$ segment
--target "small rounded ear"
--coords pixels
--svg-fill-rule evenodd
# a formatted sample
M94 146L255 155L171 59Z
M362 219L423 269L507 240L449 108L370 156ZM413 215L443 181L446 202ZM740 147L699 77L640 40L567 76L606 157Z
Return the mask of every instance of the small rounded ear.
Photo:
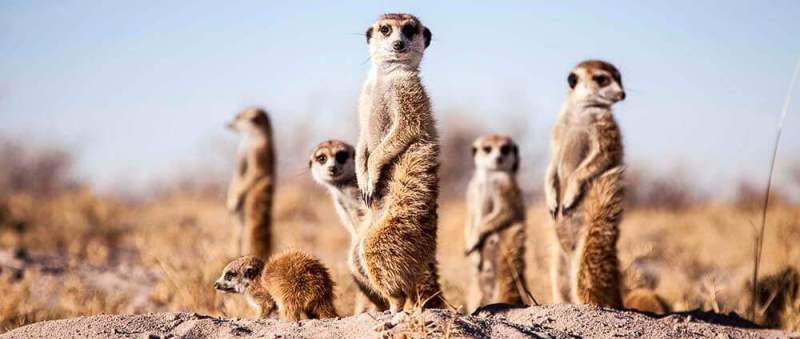
M572 89L574 89L577 83L577 77L575 73L570 73L567 80L568 80L569 87Z
M477 151L477 147L473 146L471 147L471 151L473 158L476 155Z
M432 34L430 30L426 27L425 27L423 31L423 35L425 40L425 47L427 48L430 44L432 38Z
M249 266L245 268L244 273L244 277L251 280L255 278L258 274L258 269L252 266Z
M367 43L369 44L372 35L373 27L371 26L366 30L365 34Z

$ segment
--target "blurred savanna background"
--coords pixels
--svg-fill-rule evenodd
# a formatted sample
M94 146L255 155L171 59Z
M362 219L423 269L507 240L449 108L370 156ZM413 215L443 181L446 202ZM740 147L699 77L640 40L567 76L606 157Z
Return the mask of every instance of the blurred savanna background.
M238 136L224 129L224 124L246 106L264 106L275 124L278 168L274 229L278 249L299 248L318 256L334 272L338 309L349 313L355 291L345 263L349 239L323 189L313 183L307 169L307 155L316 143L333 138L356 142L356 100L369 64L364 31L379 14L396 11L414 13L433 31L433 41L424 58L421 72L435 108L443 147L438 256L445 296L454 306L463 305L469 270L463 254L464 192L472 167L469 144L482 133L497 132L511 135L521 146L523 163L519 177L528 205L527 280L537 301L549 303L548 247L551 229L540 189L548 155L549 131L564 96L569 68L584 59L601 58L620 68L629 98L614 108L625 137L627 172L626 210L618 246L628 282L653 288L678 311L698 308L746 315L770 160L780 114L800 49L800 2L790 0L761 2L625 1L613 3L534 2L498 4L455 2L301 2L91 2L69 1L5 1L0 4L0 286L0 332L37 321L92 314L184 311L232 317L254 317L242 298L218 295L211 285L233 254L233 220L225 208L225 189L233 168ZM800 103L790 104L775 166L759 273L764 278L800 266ZM799 330L800 310L795 281L795 299L784 306L790 311L776 326Z

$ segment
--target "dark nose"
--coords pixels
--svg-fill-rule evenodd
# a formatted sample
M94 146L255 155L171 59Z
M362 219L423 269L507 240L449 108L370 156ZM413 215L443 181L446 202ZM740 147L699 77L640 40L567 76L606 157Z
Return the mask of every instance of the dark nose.
M499 165L503 163L503 157L497 157L496 160L496 164Z
M336 167L330 167L329 166L328 171L330 175L335 175L336 173Z
M620 100L625 100L626 96L626 94L624 91L621 93Z
M215 282L214 284L214 288L216 289L220 289L221 287L220 283L219 282Z
M393 47L395 51L400 51L404 49L405 47L405 45L403 41L396 41L393 43Z

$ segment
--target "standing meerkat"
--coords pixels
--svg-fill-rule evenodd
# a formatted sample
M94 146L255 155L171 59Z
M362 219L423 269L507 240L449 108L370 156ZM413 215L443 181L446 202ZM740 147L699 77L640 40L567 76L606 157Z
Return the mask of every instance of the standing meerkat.
M472 145L472 149L475 171L469 183L467 195L467 221L465 229L466 254L471 257L473 265L473 280L468 303L469 309L473 310L480 306L495 303L523 304L523 294L528 294L525 279L525 208L521 192L516 180L520 160L518 146L510 137L496 134L488 134L477 139Z
M625 98L620 72L611 64L603 61L589 60L578 64L568 76L569 90L554 128L551 147L551 157L545 180L546 201L550 214L554 218L557 243L553 248L551 272L554 302L584 303L616 308L622 307L621 288L616 245L619 235L618 225L622 215L622 200L623 148L621 133L612 113L611 105Z
M366 228L359 240L358 254L367 274L371 288L387 299L391 311L411 310L417 302L428 308L443 307L437 272L436 249L439 148L438 138L429 99L419 77L419 66L426 47L430 44L431 32L414 16L407 14L384 14L365 32L371 60L371 66L359 100L359 115L360 133L356 151L356 169L358 185L369 208Z
M229 128L242 134L243 136L238 152L236 168L228 190L227 205L229 211L236 217L237 229L236 245L238 255L250 254L265 259L270 255L272 248L271 226L274 184L275 160L270 119L265 111L259 108L250 108L241 112L228 124Z
M214 284L215 289L222 292L244 294L249 304L258 310L261 318L266 318L277 309L281 320L301 320L303 316L310 319L338 317L334 305L334 284L330 277L328 270L319 260L301 251L288 251L273 256L266 261L254 256L244 256L233 261L225 267L222 274Z
M330 140L319 144L312 151L309 161L309 165L313 179L328 190L333 200L338 215L342 224L351 235L351 244L349 254L348 265L356 285L361 293L356 294L353 313L358 314L370 309L369 304L373 304L375 309L383 311L388 307L385 299L369 287L369 282L357 252L359 235L362 230L362 225L368 210L361 200L360 192L357 183L354 164L355 150L352 146L344 142L336 140Z

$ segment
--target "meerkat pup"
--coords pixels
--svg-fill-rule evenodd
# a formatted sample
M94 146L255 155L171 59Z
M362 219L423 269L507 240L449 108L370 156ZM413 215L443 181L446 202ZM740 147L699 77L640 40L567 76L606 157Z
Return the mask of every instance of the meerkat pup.
M338 317L334 305L334 284L330 277L328 270L319 260L301 251L288 251L271 256L267 262L255 256L244 256L233 261L225 267L222 274L214 284L215 289L222 292L244 294L249 304L258 310L261 318L266 318L277 309L280 319L296 321L301 320L303 316L310 319Z
M238 153L236 167L228 190L227 207L234 216L238 225L237 229L236 244L238 255L250 254L265 259L270 255L272 248L271 224L274 186L275 158L270 119L265 111L259 108L251 108L238 113L234 119L228 124L229 128L243 134Z
M470 295L468 299L468 307L473 310L480 306L495 303L523 304L523 294L527 294L527 286L525 280L525 207L516 178L520 160L518 146L510 137L496 134L488 134L477 139L471 147L475 167L475 171L469 183L467 195L467 221L465 229L466 254L472 258L473 280Z
M578 64L567 77L569 89L553 131L551 149L551 156L545 180L545 193L548 209L555 222L555 233L557 244L553 249L551 272L554 302L585 303L617 308L622 307L620 279L616 246L619 235L618 224L622 215L622 200L623 148L620 131L612 113L611 105L625 98L620 72L611 64L603 61L589 60Z
M348 261L349 267L355 283L361 293L356 294L354 305L354 313L359 314L369 309L370 302L378 310L384 310L388 307L385 299L369 287L369 281L357 253L359 234L368 209L362 202L356 178L354 161L355 155L355 149L350 145L340 140L330 140L319 144L312 151L309 161L309 165L313 179L322 186L326 187L332 198L341 223L351 235L351 244Z
M357 182L369 211L365 221L368 225L359 239L358 257L365 269L371 288L387 299L391 311L411 310L417 304L430 308L443 307L438 280L436 250L439 144L430 102L419 77L419 66L426 48L430 44L431 32L414 16L407 14L384 14L365 32L371 60L371 67L361 93L359 104L360 135L356 148L356 166Z

